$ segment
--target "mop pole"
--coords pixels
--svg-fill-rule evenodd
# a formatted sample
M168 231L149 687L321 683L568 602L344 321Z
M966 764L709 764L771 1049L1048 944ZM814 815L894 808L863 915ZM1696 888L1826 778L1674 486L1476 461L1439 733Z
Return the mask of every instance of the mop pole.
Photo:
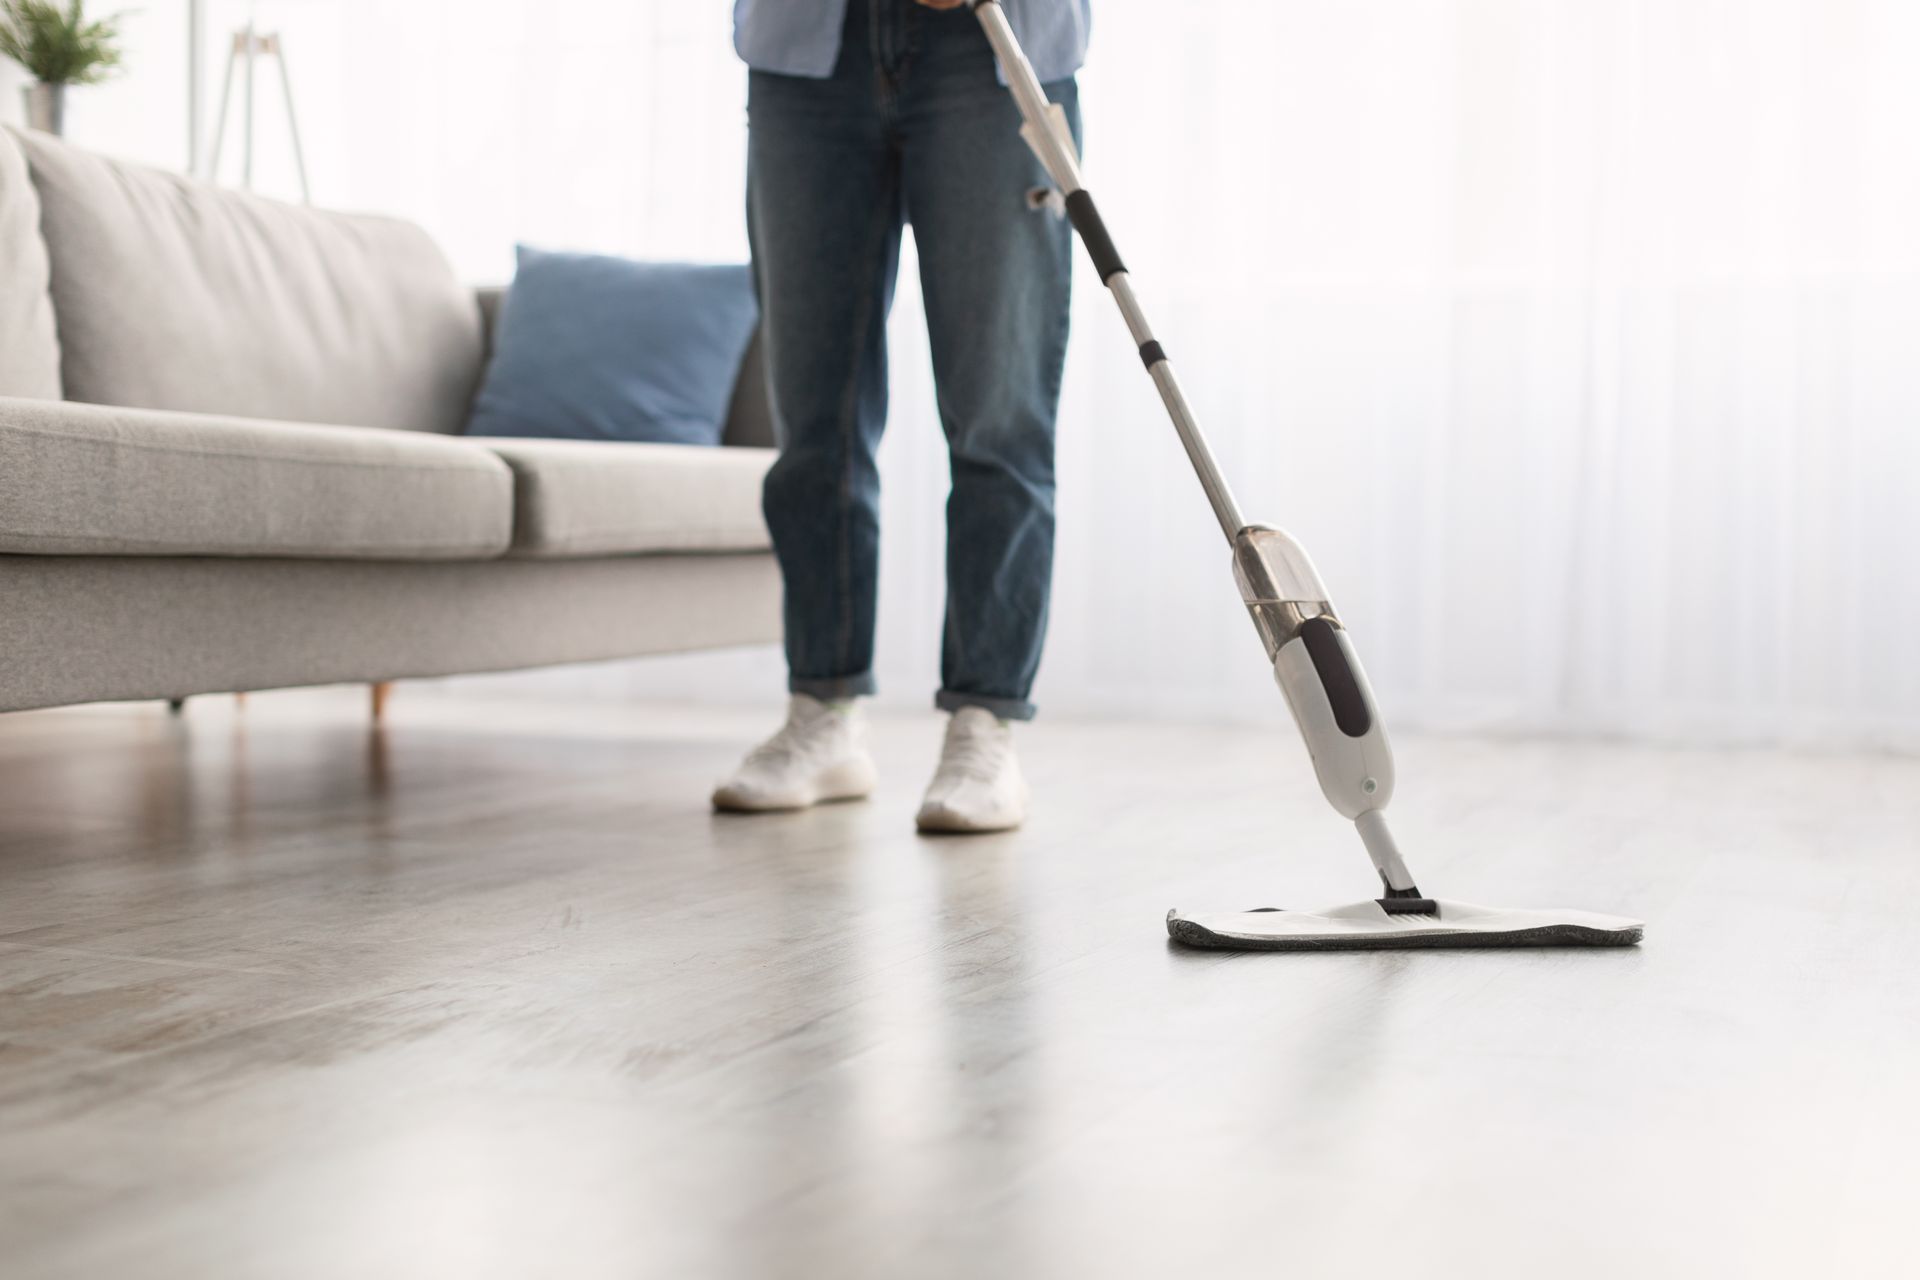
M1383 812L1392 794L1394 775L1390 749L1359 660L1304 549L1284 531L1246 523L1160 342L1156 339L1125 267L1092 198L1081 182L1078 159L1064 111L1048 99L997 0L969 0L1004 74L1023 121L1020 133L1064 198L1067 215L1119 309L1232 552L1237 583L1310 754L1325 796L1355 826L1386 891L1380 905L1391 914L1432 913L1434 905L1417 887L1387 827Z

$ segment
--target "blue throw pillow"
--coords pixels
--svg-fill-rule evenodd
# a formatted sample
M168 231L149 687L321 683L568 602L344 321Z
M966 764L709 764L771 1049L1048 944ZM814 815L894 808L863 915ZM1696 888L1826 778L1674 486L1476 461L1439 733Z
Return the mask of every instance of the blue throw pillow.
M516 276L496 321L492 358L467 427L469 436L569 438L713 445L720 443L734 386L758 316L748 267L650 263L600 255L549 252L519 246Z

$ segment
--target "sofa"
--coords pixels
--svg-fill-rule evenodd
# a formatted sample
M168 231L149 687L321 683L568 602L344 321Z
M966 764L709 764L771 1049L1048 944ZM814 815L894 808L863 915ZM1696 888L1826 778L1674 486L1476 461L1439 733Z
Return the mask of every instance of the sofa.
M0 710L492 671L767 642L779 637L779 583L758 501L773 442L757 348L744 359L721 448L460 436L484 366L498 291L464 287L424 231L399 220L294 207L102 157L39 134L0 129Z

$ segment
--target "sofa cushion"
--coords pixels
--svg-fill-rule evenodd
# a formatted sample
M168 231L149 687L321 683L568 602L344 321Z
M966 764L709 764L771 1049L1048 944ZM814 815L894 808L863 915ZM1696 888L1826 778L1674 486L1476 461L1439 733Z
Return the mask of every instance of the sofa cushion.
M416 226L387 218L345 215L284 204L93 155L42 135L20 136L40 201L67 398L91 403L453 433L462 425L481 366L480 320L471 291L461 286L433 242Z
M661 444L489 438L472 441L498 454L512 469L515 481L514 557L563 558L672 552L732 552L765 550L771 545L760 507L761 483L776 454L773 450Z
M757 305L748 267L639 261L604 255L542 251L521 245L515 278L498 317L490 361L467 428L468 435L718 445L721 440L731 398L756 323Z
M467 442L411 432L288 424L74 404L0 398L0 554L146 555L438 560L487 559L506 551L512 533L512 473L495 455Z
M743 357L732 392L722 442L729 445L773 448L777 446L766 380L763 332L757 328ZM502 286L480 286L475 290L490 355L498 317L503 307L507 289Z
M45 245L40 234L40 203L29 179L27 164L9 129L0 128L0 396L61 398L60 355L49 288L49 264Z

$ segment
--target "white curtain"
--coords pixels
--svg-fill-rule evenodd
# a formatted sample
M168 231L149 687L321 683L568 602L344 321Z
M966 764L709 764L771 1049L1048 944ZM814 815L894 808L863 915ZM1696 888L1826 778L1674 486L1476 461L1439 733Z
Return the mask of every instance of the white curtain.
M1248 515L1292 529L1315 554L1395 725L1920 747L1920 15L1910 0L1096 0L1093 51L1083 78L1089 180ZM744 74L729 60L727 4L568 0L341 0L345 16L316 162L326 199L400 209L426 219L473 276L503 276L513 238L662 256L740 257ZM1232 589L1224 547L1109 300L1082 267L1061 423L1060 545L1052 638L1037 697L1049 712L1262 718L1284 716ZM945 468L910 257L894 313L894 408L887 443L881 680L889 698L921 706L937 680ZM775 656L685 659L569 678L638 692L775 697L781 680Z
M1315 553L1397 722L1686 737L1920 742L1920 145L1920 7L1898 0L1475 2L1458 3L1104 5L1087 80L1092 181L1250 512L1292 528ZM1159 423L1123 336L1087 287L1068 415L1062 615L1046 692L1056 702L1236 710L1272 700L1231 609L1205 509Z

